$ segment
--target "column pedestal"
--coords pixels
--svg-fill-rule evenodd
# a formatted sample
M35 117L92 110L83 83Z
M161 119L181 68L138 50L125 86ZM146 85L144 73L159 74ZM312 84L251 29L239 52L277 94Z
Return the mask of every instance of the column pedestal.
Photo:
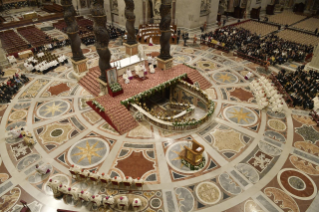
M161 69L162 70L166 70L171 69L173 65L173 61L174 59L172 58L167 60L163 60L157 57L156 60L157 58L157 67Z
M138 53L138 44L130 45L126 43L122 44L126 47L126 54L130 56L137 55Z
M100 91L99 96L103 96L107 94L108 92L108 90L107 83L98 78L97 77L97 81L99 82L100 87Z
M83 77L85 76L88 71L88 68L86 63L88 59L86 57L85 59L78 61L74 61L72 58L71 61L73 65L73 73L75 77L78 81Z

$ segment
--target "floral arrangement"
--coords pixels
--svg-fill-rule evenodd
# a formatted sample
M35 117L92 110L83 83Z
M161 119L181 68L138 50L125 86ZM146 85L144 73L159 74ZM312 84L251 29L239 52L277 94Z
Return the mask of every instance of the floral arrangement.
M136 95L125 100L121 101L121 104L127 107L129 104L138 102L141 99L149 96L153 94L158 91L162 90L167 87L173 84L175 84L181 80L181 79L185 79L187 76L187 74L183 74L170 80L160 84L157 86L146 91L140 93Z
M112 83L114 84L110 84L110 88L112 91L113 92L117 92L122 90L122 88L120 84L118 83Z
M99 112L105 111L105 109L100 103L95 100L93 100L92 103L95 107L99 109Z

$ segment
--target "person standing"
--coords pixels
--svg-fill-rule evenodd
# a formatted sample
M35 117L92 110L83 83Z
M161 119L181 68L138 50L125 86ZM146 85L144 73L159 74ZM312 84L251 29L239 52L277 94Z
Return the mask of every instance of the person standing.
M184 46L188 46L186 45L188 37L188 33L185 32L182 34L184 42Z
M226 19L224 19L223 21L223 25L224 27L226 23Z

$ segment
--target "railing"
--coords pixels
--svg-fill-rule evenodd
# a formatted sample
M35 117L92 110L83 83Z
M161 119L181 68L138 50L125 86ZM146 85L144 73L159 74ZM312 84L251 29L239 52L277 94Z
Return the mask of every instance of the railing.
M210 47L220 50L226 53L229 53L229 49L227 47L217 44L212 43L201 39L200 41L201 43L202 44L207 46Z
M236 51L238 52L234 53L237 54L238 57L248 60L252 62L260 65L266 68L268 68L269 64L268 62L258 58L251 56L249 56L241 52Z
M199 127L210 119L211 116L214 111L214 106L208 98L207 94L203 93L200 89L194 88L194 86L187 86L186 84L180 83L178 85L189 89L194 93L195 93L198 98L207 103L206 109L207 109L205 116L199 120L195 121L191 123L179 123L171 122L161 119L158 118L152 115L143 109L143 108L136 104L129 104L137 111L138 111L143 114L145 119L157 126L164 129L171 130L188 130L195 129Z

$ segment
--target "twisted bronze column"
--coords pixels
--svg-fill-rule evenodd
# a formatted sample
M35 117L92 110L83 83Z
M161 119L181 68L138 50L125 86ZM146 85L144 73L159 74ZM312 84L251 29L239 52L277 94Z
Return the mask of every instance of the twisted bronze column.
M124 0L126 5L125 10L125 16L127 20L126 24L127 34L127 44L132 45L137 44L136 38L134 25L135 23L135 17L134 10L135 6L134 4L134 0Z
M170 29L171 21L171 0L162 0L162 3L160 9L161 18L160 27L161 33L160 44L161 46L160 55L157 57L163 60L167 60L172 58L172 56L170 54L170 43L171 33Z
M72 0L62 0L61 3L64 8L64 19L67 25L66 32L67 33L70 40L71 46L72 51L73 55L72 59L75 61L79 61L85 59L85 58L81 49L81 41L78 33L79 29L75 18L76 14L74 7L72 4Z
M108 47L109 41L109 34L106 27L106 21L107 21L105 12L104 7L104 0L95 0L93 3L93 8L91 9L91 13L94 20L94 24L93 29L96 39L96 43L95 44L97 51L99 55L99 65L101 72L101 74L100 79L104 81L105 82L107 82L106 71L107 70L111 68L110 59L111 59L111 55L110 51Z

